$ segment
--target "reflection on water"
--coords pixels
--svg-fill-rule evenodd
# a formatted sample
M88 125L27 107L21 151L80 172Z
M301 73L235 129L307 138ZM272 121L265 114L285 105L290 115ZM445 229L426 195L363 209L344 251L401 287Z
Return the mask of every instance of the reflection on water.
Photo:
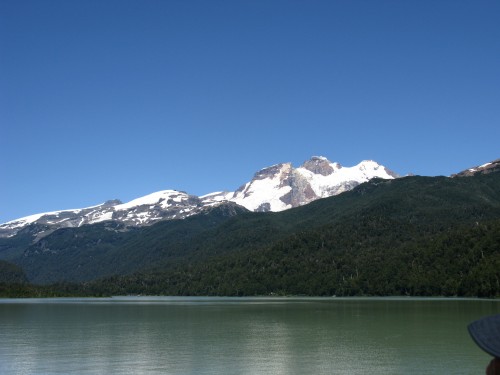
M358 299L308 299L160 298L117 298L97 300L0 300L0 374L306 374L466 374L483 373L489 358L471 342L465 326L478 317L500 312L500 301L474 300Z

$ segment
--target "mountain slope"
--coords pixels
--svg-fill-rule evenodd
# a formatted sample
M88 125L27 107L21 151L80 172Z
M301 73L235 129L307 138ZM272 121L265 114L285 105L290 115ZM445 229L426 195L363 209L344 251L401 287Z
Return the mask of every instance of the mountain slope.
M25 283L28 281L26 276L22 269L18 266L8 262L0 260L0 283Z
M198 213L211 204L202 202L198 197L189 195L186 193L173 190L164 190L141 197L124 204L118 200L108 201L100 205L81 209L57 211L33 215L19 219L0 225L0 237L9 237L15 234L20 230L30 225L36 224L40 228L44 228L37 233L37 239L45 236L60 228L80 227L89 224L95 224L107 221L114 221L129 226L149 225L162 220L170 219L183 218Z
M185 259L194 249L192 244L206 232L234 216L247 211L242 207L230 203L211 208L183 220L169 220L160 222L154 225L126 230L123 224L111 221L74 228L63 228L24 248L22 253L11 260L23 268L31 282L44 284L62 281L85 281L108 275L129 273L139 269L151 267L159 262L175 263L179 258Z

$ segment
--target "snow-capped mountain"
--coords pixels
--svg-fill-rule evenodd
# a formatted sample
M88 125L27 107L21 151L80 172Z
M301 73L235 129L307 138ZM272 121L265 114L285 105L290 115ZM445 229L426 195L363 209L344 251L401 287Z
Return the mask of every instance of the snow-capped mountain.
M280 211L306 204L317 199L336 195L349 190L362 183L376 177L387 179L392 179L399 176L374 161L364 161L353 167L343 167L337 163L333 163L323 157L313 157L296 169L289 163L279 164L263 169L255 174L252 180L238 189L229 199L229 200L241 205L252 211Z
M295 169L291 163L284 163L265 168L256 173L250 182L246 183L234 192L216 192L199 197L175 190L166 190L157 192L123 203L118 200L108 201L99 205L82 209L64 210L38 214L14 220L0 225L0 237L9 237L31 224L37 224L36 232L38 239L62 227L77 227L111 220L121 222L128 226L150 225L160 220L184 218L199 213L208 207L221 204L238 204L252 211L280 211L306 204L317 199L339 194L375 177L389 179L399 177L394 173L373 161L364 161L353 167L344 167L323 157L313 157Z
M93 224L110 220L119 221L129 226L149 225L161 220L183 218L198 213L204 208L210 205L210 202L204 202L199 198L186 193L173 190L163 190L135 199L127 203L123 203L118 200L108 201L100 205L87 208L57 211L33 215L8 222L0 226L0 237L6 237L14 235L23 228L31 224L37 224L37 236L43 236L49 234L57 229L67 227L77 227L87 224Z

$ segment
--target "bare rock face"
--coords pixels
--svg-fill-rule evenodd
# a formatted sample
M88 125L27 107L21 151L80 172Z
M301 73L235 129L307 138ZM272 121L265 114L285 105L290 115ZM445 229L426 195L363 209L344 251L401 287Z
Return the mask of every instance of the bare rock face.
M291 170L292 166L291 163L281 163L263 169L258 172L254 175L253 180L260 180L269 178L273 178L279 175L281 179L285 178L287 173Z
M287 193L279 199L286 204L292 207L297 207L301 205L306 204L310 202L319 198L313 190L308 180L301 174L294 170L290 177L288 181L288 186L292 189Z
M314 156L309 160L302 164L302 168L306 169L310 171L315 174L319 174L325 176L327 176L334 173L335 169L340 169L341 167L339 163L335 163L333 167L329 160L323 157Z
M271 208L270 203L266 202L261 204L255 209L255 212L267 212L271 211Z

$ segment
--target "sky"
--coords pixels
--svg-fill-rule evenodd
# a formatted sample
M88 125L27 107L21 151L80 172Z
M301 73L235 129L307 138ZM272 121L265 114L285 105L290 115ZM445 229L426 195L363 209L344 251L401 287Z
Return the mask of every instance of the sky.
M365 160L374 160L400 174L447 175L500 158L500 2L495 0L323 0L133 0L0 0L0 223L37 213L96 205L113 198L127 201L159 190L174 189L197 195L223 190L232 191L251 179L256 170L285 161L298 166L315 154L349 167Z

